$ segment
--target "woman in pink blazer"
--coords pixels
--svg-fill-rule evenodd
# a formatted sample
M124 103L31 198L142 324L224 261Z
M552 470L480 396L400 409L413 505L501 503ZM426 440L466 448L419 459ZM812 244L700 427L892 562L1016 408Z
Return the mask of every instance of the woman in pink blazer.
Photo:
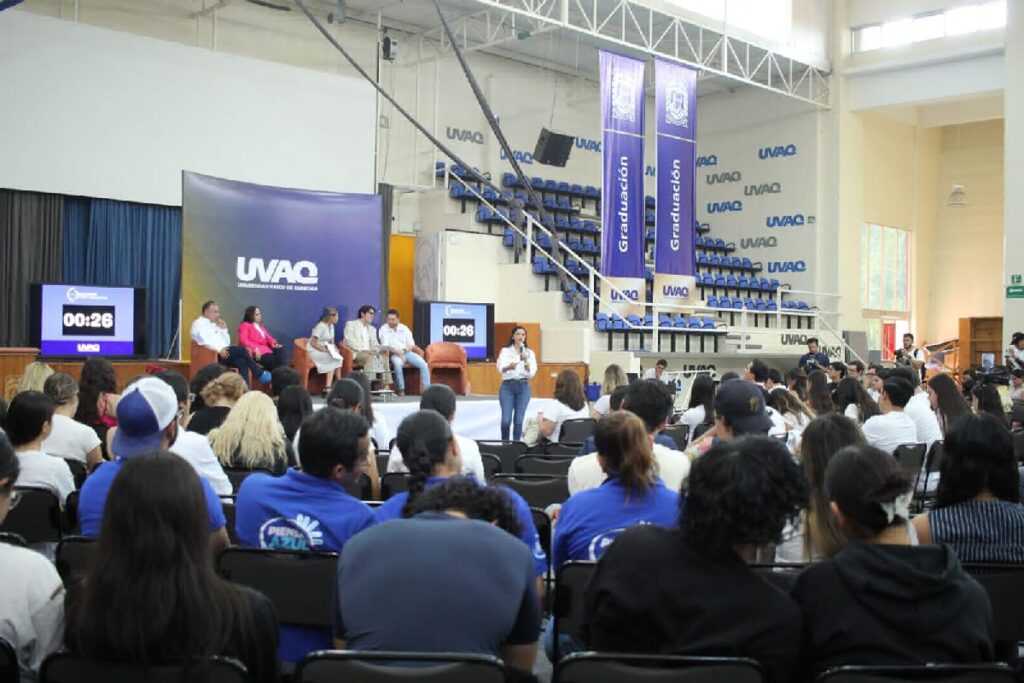
M257 363L269 371L284 363L282 347L262 324L262 316L260 308L256 306L250 306L245 309L243 321L238 328L238 345L246 349Z

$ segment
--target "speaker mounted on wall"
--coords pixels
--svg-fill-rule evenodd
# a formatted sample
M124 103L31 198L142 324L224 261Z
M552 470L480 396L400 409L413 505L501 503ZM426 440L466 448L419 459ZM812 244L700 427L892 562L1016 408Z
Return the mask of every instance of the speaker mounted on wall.
M575 139L573 136L556 133L542 127L534 152L533 158L536 163L560 167L565 167Z

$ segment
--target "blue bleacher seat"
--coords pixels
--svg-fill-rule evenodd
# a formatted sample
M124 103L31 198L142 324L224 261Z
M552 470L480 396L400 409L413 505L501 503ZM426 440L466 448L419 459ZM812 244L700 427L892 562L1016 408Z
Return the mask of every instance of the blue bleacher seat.
M750 283L749 279L743 276L736 278L737 286L740 287L745 288L749 287Z
M546 260L547 259L543 256L538 255L533 257L532 262L532 269L534 273L539 274L543 274Z
M713 308L717 308L719 305L719 298L715 295L711 295L707 297L707 306Z
M804 311L809 310L810 310L810 307L808 303L804 301L800 301L798 302L799 306L799 309Z
M778 310L778 304L773 300L768 300L766 303L766 311L773 312Z
M688 322L688 327L691 329L700 329L702 324L699 318L695 317L691 317Z
M699 253L697 256L698 265L709 265L710 261L706 253Z
M591 220L584 220L581 225L581 229L587 232L597 233L597 226L595 222Z
M559 198L557 201L557 206L559 210L571 212L573 208L571 203L568 198Z
M499 194L495 190L488 188L484 188L481 194L483 199L493 203L499 199Z
M659 316L659 327L671 327L675 324L670 314L662 313Z
M709 257L709 262L711 266L722 266L722 258L717 255L713 255Z
M724 248L726 245L724 239L720 238L714 239L714 243L716 247Z
M582 229L582 223L579 218L574 216L570 216L568 220L569 220L569 227L574 230L581 231Z
M688 325L688 321L686 317L682 314L677 314L674 319L673 323L673 327L678 328L686 328Z
M600 198L600 191L596 187L588 185L584 189L584 195L589 198Z
M559 193L568 194L572 191L569 183L563 181L557 183L557 190Z
M530 183L532 187L536 190L543 190L544 186L544 180L539 177L535 176L530 178Z
M601 312L597 312L595 315L595 328L599 331L607 331L609 324L609 318L607 313Z
M558 182L551 179L549 179L544 181L544 190L547 192L556 192L558 189Z
M777 289L780 285L780 284L779 280L772 278L770 281L770 285L772 289Z
M655 208L656 204L655 197L648 195L645 198L645 208Z
M570 193L575 196L583 196L583 187L579 184L571 184L569 190Z
M727 287L737 287L738 283L736 276L730 273L726 277L726 281L725 283Z
M694 239L694 244L695 248L703 248L704 244L704 238L698 235Z
M750 278L748 285L749 289L759 290L761 289L759 280L756 278Z
M653 318L651 314L646 314L643 320L643 325L646 327L653 327Z
M749 297L746 297L743 302L745 309L756 309L756 305L753 299Z
M714 277L714 286L719 287L724 287L726 283L725 274L716 274Z
M502 186L507 187L513 188L517 186L517 177L513 173L509 172L505 172L502 176Z
M552 243L550 236L544 233L542 233L537 236L536 241L539 246L545 249L551 249Z
M625 322L622 317L617 314L612 314L610 321L610 325L611 329L618 330L622 330L626 329Z
M656 230L653 228L648 228L645 234L645 238L652 241L656 239Z
M701 321L701 325L703 329L711 329L711 330L715 329L715 323L713 319L709 317L702 317Z
M465 168L455 164L452 164L450 168L452 174L458 177L462 178L468 174Z
M551 198L544 198L542 201L544 208L549 211L554 211L557 206L555 199Z
M555 228L559 230L565 230L569 229L569 223L567 218L563 215L559 215L555 217Z
M491 210L487 207L479 207L475 214L476 221L485 223L489 221L493 215Z
M767 302L760 298L755 301L756 310L760 312L767 311Z
M735 256L731 258L731 267L743 267L743 260L739 257ZM725 265L726 258L723 258L723 265Z
M641 318L635 314L631 314L626 316L626 321L631 325L635 327L641 326L643 322Z
M565 245L571 250L577 253L580 253L582 245L582 241L578 238L574 237L570 237L565 241Z
M506 228L504 231L502 242L504 246L509 247L514 247L515 235L514 231L510 228Z
M707 272L703 272L705 273L701 274L700 284L706 286L711 286L714 282L714 278L711 273Z
M645 214L645 223L650 225L655 223L655 212L651 211L647 211Z
M461 199L467 196L465 189L461 184L456 183L451 185L449 189L449 196L454 199Z
M580 249L582 254L598 254L598 248L597 244L591 238L586 238L581 241Z
M739 297L735 297L732 301L732 309L743 309L743 300Z

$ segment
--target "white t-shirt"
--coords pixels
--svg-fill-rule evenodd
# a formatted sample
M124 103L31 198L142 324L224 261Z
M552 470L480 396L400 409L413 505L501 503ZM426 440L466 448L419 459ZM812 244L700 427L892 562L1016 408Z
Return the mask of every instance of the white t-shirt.
M904 409L904 413L914 422L916 430L916 442L930 445L934 442L942 439L942 433L937 419L931 407L928 395L923 391L914 394Z
M370 426L369 435L377 444L377 449L382 450L388 449L391 440L394 436L391 432L389 425L382 413L374 412L374 423Z
M473 440L455 434L456 441L462 461L462 475L473 476L479 483L486 483L486 478L478 443ZM396 445L390 452L387 468L387 472L409 472L403 461L401 453Z
M900 445L917 443L917 429L912 419L903 412L896 411L869 418L862 427L862 431L868 443L890 454Z
M390 325L384 324L379 328L378 335L380 346L399 352L407 352L415 345L411 331L406 325L399 323L393 331Z
M562 402L555 400L546 406L541 412L543 415L544 419L554 422L554 429L551 434L547 437L551 442L557 443L562 425L567 419L590 418L589 410L586 404L578 410L574 410Z
M52 430L49 436L43 441L42 450L52 456L75 459L85 463L87 454L102 443L95 430L64 415L54 414L52 420Z
M537 368L536 357L531 348L523 347L523 355L526 359L525 363L520 353L516 352L515 347L511 345L501 349L496 364L503 380L515 380L530 379L536 374ZM512 363L516 365L511 369L507 371L503 369Z
M879 400L881 395L880 392L872 388L867 388L866 390L870 397L877 403Z
M603 416L610 412L610 394L605 394L600 396L598 400L593 404L592 408L593 412L599 416Z
M207 480L216 493L220 496L229 496L233 494L232 484L224 472L221 464L214 453L206 436L179 428L177 438L169 450L187 461L195 470L199 476Z
M656 374L656 368L650 368L642 373L641 379L645 380L654 379L659 379ZM659 380L666 384L670 384L674 383L675 379L669 375L667 369L661 373L663 374Z
M697 426L705 422L707 416L704 405L698 405L685 411L680 418L680 423L685 424L689 427L689 433L691 438Z
M204 316L201 316L193 322L190 332L191 339L196 343L219 352L223 348L231 345L230 334L225 327L221 327Z
M75 488L73 476L67 464L60 458L49 455L42 451L22 451L17 453L20 466L20 472L16 483L17 487L31 487L48 489L56 495L63 506L67 497Z
M860 414L860 410L856 403L850 403L846 408L843 413L846 417L851 419L859 424L861 423Z
M681 451L667 448L655 442L651 448L658 467L658 475L666 487L674 491L679 491L690 470L690 462L687 456ZM606 475L599 465L596 452L574 458L568 472L568 487L571 496L580 491L599 487L606 480Z
M0 600L0 637L10 642L16 653L22 681L34 680L44 658L61 647L63 639L65 590L54 565L41 554L32 550L0 543Z

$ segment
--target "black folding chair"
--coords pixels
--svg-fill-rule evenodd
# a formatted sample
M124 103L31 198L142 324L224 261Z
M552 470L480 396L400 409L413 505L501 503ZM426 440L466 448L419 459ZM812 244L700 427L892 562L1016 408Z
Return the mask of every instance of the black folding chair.
M345 485L344 488L349 495L361 500L367 500L372 498L372 487L371 480L368 474L363 473L356 480Z
M184 681L201 681L205 683L250 683L251 679L244 665L235 659L217 656L202 659L185 664L151 665L100 662L90 661L73 654L61 652L49 655L43 662L40 672L39 683L94 683L99 680L105 683L137 683L142 680L148 683L180 683Z
M80 492L78 489L70 493L65 502L63 520L65 534L80 534L80 521L78 515Z
M55 559L55 566L65 586L69 586L77 580L81 579L86 573L97 544L94 539L81 536L68 536L61 540L57 547Z
M391 497L397 494L408 490L410 474L406 473L392 472L383 475L381 481L381 496L382 500L387 500Z
M1019 430L1011 433L1013 443L1014 453L1018 463L1024 463L1024 430Z
M477 442L481 451L491 453L499 457L502 465L502 472L513 472L516 458L526 453L528 449L527 445L520 441L495 441L481 440Z
M486 655L462 653L431 653L368 651L322 651L309 654L296 667L293 679L296 683L337 683L342 680L362 683L506 683L506 671L503 662L496 657Z
M517 474L551 475L562 476L567 476L570 465L577 456L573 455L550 456L528 454L519 457L516 461L515 470Z
M686 656L582 652L569 655L557 664L552 683L760 683L763 679L763 669L757 661L749 658L715 657L696 657Z
M80 489L88 475L88 470L86 464L82 461L71 458L62 458L68 466L74 481L76 489Z
M912 444L904 444L897 446L893 454L902 468L916 477L919 476L924 463L927 450L927 445L922 443L914 443Z
M390 457L390 452L377 452L375 456L376 460L378 474L382 477L387 471L388 462Z
M543 450L543 455L568 456L575 456L580 454L583 442L578 443L567 441L561 441L559 442L550 442L544 445Z
M222 508L225 518L225 527L229 540L232 545L238 545L240 542L236 532L236 496L221 497Z
M274 604L279 622L283 624L328 628L333 625L338 554L271 550L255 548L228 547L217 556L217 570L225 579L259 590Z
M676 445L678 450L683 451L688 444L689 434L689 426L685 424L677 424L666 427L662 433L672 439Z
M237 493L245 479L252 474L257 472L269 474L272 474L271 470L264 468L258 468L250 469L244 468L224 467L223 469L232 486L233 491Z
M4 544L20 547L27 547L28 545L27 541L19 534L11 532L0 532L0 543L6 543Z
M951 664L930 664L922 666L842 666L827 670L815 679L816 683L904 683L908 681L918 681L952 683L1010 683L1017 680L1009 666L1003 663L990 663L969 665Z
M764 564L751 564L750 569L778 587L784 592L789 593L793 583L802 570L806 568L806 565L794 563L766 563Z
M552 521L549 515L543 509L532 507L530 509L534 525L537 531L541 547L546 555L549 569L550 571L552 532Z
M583 609L583 592L597 566L596 562L571 561L562 565L556 573L554 590L552 599L553 639L554 644L553 653L555 662L559 661L558 646L560 636L570 636L579 640L582 625Z
M693 433L692 440L695 441L701 437L706 432L714 426L713 423L704 422L699 424L694 428Z
M20 680L19 667L16 653L13 647L7 640L0 638L0 683L19 683Z
M563 503L569 496L567 477L550 475L510 474L496 474L493 480L493 484L506 486L519 494L531 507L546 508L550 505Z
M62 538L63 521L60 503L56 495L47 489L28 487L15 487L14 491L16 495L12 503L6 518L0 527L0 531L12 532L21 535L28 543L57 542Z
M568 442L583 443L588 437L593 436L596 426L597 421L592 418L575 418L566 420L562 424L558 438L560 442Z
M964 564L964 569L979 582L989 596L993 611L993 624L997 653L1012 654L1016 659L1016 644L1024 640L1024 565L986 564Z
M482 452L481 455L482 462L485 474L485 478L488 483L491 481L495 474L502 472L502 461L498 456L491 453L486 453Z

